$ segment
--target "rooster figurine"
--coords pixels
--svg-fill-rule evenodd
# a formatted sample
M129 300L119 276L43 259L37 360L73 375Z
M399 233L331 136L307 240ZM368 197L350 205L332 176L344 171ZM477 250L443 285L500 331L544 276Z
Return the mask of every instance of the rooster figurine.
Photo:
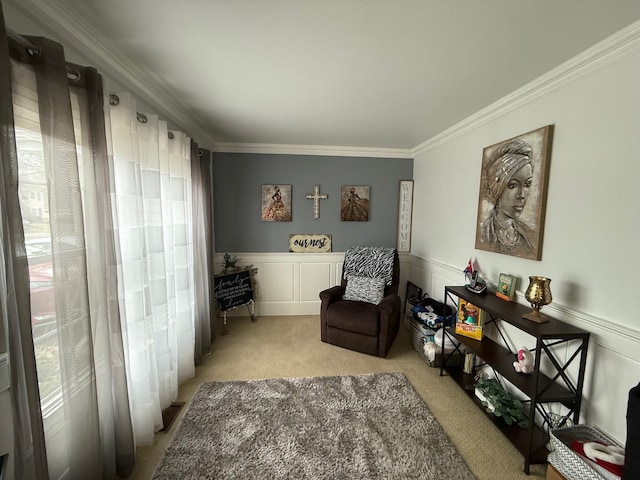
M517 356L517 361L513 362L513 365L516 372L528 374L532 373L534 369L534 357L532 353L527 349L523 347L518 351Z

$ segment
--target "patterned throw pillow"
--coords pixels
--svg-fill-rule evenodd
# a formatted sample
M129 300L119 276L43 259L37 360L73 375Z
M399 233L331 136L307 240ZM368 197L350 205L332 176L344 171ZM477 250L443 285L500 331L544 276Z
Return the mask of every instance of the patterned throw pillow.
M385 280L380 277L373 278L356 276L348 276L344 295L343 296L343 300L361 301L378 305L384 297Z
M393 278L394 257L397 250L393 248L362 246L355 246L348 248L345 254L343 268L343 274L345 279L350 275L374 278L379 277L384 278L386 285L391 285Z

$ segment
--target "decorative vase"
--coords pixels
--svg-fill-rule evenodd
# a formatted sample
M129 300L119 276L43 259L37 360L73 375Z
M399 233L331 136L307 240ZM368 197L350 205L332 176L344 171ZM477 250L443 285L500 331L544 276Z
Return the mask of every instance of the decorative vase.
M545 305L551 304L552 296L550 289L550 285L551 279L540 276L529 276L530 282L524 296L531 305L533 310L522 317L538 323L548 322L550 318L544 314L540 313L540 309Z

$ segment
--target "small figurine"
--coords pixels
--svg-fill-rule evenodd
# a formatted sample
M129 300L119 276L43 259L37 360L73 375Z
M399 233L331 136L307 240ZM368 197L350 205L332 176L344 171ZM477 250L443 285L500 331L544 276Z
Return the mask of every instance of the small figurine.
M532 373L534 369L534 356L529 350L523 347L517 352L517 361L513 362L513 365L516 372L528 374Z

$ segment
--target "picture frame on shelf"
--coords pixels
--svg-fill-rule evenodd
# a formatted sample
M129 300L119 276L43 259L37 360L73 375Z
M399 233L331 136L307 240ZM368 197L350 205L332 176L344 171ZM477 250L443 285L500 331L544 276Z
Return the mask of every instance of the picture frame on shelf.
M512 301L515 299L515 295L517 283L517 277L508 274L502 273L499 276L499 278L496 289L496 296L506 301Z
M472 338L476 340L482 340L483 336L483 329L485 317L484 311L475 305L465 299L459 298L458 303L458 312L455 327L455 332L456 334Z

